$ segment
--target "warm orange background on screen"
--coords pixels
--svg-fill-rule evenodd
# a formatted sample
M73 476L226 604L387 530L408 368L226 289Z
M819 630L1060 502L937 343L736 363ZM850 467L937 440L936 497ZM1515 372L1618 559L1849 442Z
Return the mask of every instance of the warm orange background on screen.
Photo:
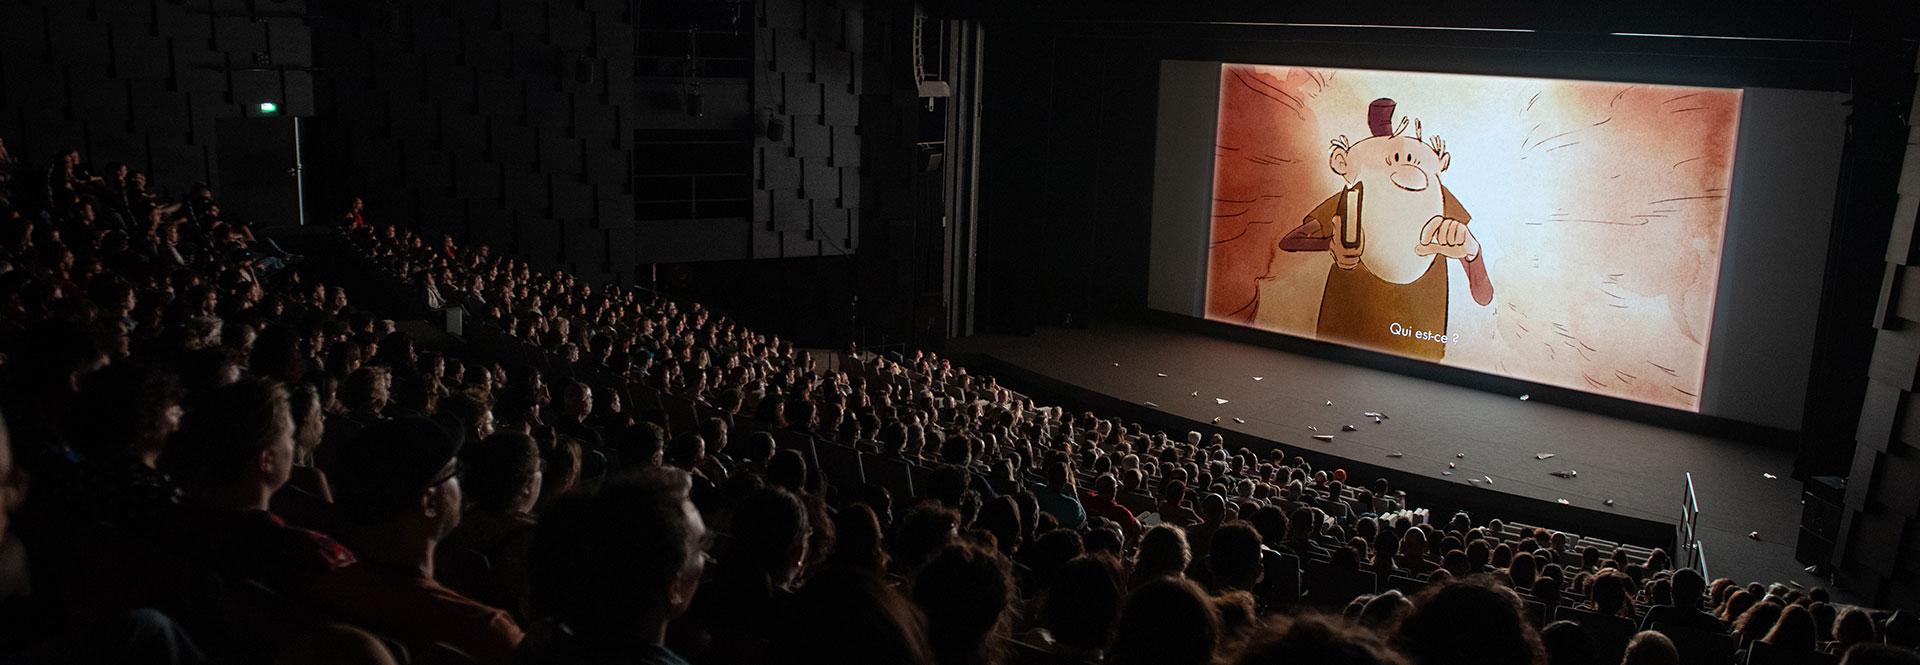
M1451 166L1438 177L1469 213L1495 293L1491 306L1474 304L1459 262L1449 261L1448 331L1460 335L1441 363L1697 412L1726 215L1740 100L1739 90L1592 82L1223 64L1206 317L1312 338L1331 259L1327 252L1282 252L1276 243L1314 207L1345 184L1328 166L1330 141L1341 134L1356 142L1368 136L1367 104L1383 96L1398 102L1396 116L1421 120L1425 135L1445 138Z

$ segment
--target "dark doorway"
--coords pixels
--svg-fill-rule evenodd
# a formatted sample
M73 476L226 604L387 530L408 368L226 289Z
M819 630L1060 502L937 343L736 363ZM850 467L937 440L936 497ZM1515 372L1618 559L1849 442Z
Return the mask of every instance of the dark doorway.
M216 125L217 139L218 181L214 184L224 217L264 227L302 225L302 184L300 180L298 119L290 117L219 118Z

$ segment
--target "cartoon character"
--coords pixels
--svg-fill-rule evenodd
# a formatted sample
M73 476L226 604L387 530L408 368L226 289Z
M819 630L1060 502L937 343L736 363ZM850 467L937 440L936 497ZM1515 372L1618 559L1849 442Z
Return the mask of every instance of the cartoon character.
M1344 135L1332 140L1329 168L1348 184L1310 211L1301 223L1279 242L1280 249L1291 252L1328 251L1333 260L1321 302L1316 334L1317 338L1435 362L1444 356L1448 306L1448 271L1440 256L1462 262L1473 298L1481 307L1491 303L1493 292L1481 254L1482 246L1469 227L1470 215L1440 180L1451 159L1438 135L1423 141L1419 120L1414 119L1410 136L1407 117L1394 124L1395 101L1384 98L1373 101L1368 110L1369 137L1350 144Z

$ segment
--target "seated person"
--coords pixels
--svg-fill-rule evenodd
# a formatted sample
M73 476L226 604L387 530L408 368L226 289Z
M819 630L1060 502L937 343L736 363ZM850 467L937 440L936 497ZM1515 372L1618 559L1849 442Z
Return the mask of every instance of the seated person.
M435 549L461 521L463 499L459 477L459 442L433 421L411 418L378 421L341 446L332 477L336 501L349 525L348 541L357 545L363 560L314 583L308 594L325 607L357 625L409 644L444 643L486 665L508 664L524 633L506 612L471 599L435 582Z
M550 642L529 645L521 662L540 664L623 662L644 665L683 665L686 661L665 647L666 627L689 607L703 574L706 558L702 550L708 531L691 503L689 475L679 469L655 467L616 477L595 491L562 497L546 514L532 548L533 576L530 589L535 613L561 627Z

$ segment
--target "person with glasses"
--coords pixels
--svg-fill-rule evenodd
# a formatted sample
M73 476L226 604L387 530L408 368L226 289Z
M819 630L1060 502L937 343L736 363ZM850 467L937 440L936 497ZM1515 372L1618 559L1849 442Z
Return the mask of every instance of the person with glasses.
M360 562L339 570L314 584L308 593L318 604L361 627L417 648L436 643L454 648L483 665L505 665L524 635L509 613L468 597L436 582L436 549L461 522L464 499L461 486L460 437L424 418L402 418L376 422L343 445L336 456L334 487L336 503L348 523L347 539L360 555Z

